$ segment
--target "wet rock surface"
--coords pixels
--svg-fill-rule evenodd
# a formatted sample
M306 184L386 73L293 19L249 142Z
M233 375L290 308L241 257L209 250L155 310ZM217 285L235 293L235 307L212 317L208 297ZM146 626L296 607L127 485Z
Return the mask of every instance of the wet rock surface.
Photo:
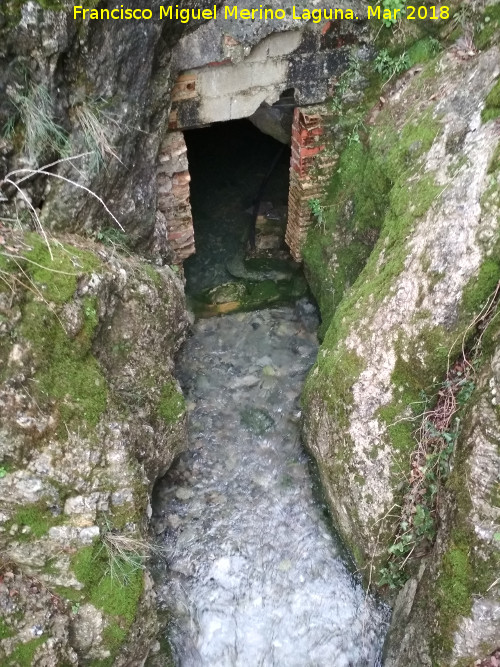
M283 308L198 321L180 359L181 382L186 392L189 415L189 449L156 488L153 525L168 553L167 563L158 562L158 597L172 619L169 630L177 665L282 665L302 667L309 665L377 665L385 628L386 614L363 589L347 567L341 547L325 519L321 503L315 498L308 458L301 447L298 430L300 411L298 398L305 375L317 352L314 309L301 302L296 309Z

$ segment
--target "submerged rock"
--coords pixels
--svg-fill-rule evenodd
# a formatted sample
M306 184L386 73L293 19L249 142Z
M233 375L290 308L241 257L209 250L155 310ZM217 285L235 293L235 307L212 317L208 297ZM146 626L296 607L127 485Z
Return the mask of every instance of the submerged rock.
M271 429L272 429L275 423L273 419L265 409L248 407L241 412L241 423L254 433L257 435L262 435Z

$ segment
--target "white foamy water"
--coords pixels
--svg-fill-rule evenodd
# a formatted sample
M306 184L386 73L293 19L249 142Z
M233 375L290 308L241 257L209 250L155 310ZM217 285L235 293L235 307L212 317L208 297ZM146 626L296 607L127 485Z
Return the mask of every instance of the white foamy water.
M198 321L180 359L180 372L190 411L189 450L158 487L155 503L156 530L168 553L168 564L160 568L159 598L172 615L170 635L177 664L183 667L207 666L214 667L358 667L379 665L388 612L366 593L346 565L339 542L329 528L320 501L315 497L307 457L301 446L298 425L300 390L317 353L317 342L309 321L291 307ZM302 313L311 309L303 303Z

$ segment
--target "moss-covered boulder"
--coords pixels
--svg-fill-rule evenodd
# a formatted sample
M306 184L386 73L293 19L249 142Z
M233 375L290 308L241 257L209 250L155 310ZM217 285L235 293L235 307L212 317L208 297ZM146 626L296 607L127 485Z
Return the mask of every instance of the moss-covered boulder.
M408 73L386 91L378 107L365 122L367 130L360 142L350 142L340 159L330 193L331 221L310 231L304 258L326 322L324 341L304 391L306 445L316 458L334 519L365 577L386 592L410 578L409 589L421 591L417 579L425 580L419 565L441 559L440 578L429 583L429 600L439 600L445 616L436 608L418 629L420 664L451 665L497 648L481 633L484 643L459 644L453 633L467 623L472 637L480 616L468 618L474 596L487 593L476 577L472 554L491 557L492 537L484 548L480 515L469 508L461 511L470 528L453 535L453 527L458 525L453 511L440 515L442 501L429 512L423 503L411 525L418 526L422 539L419 543L413 533L401 547L401 511L412 479L418 417L439 398L437 387L448 380L451 367L478 335L475 319L500 280L499 136L496 121L481 111L493 100L500 71L499 49L463 59L453 50ZM455 432L439 436L449 444L449 456L463 456L469 488L483 485L463 438ZM392 665L408 664L416 655L401 649L401 637L392 645ZM454 503L453 475L442 475L438 481ZM404 554L395 571L388 568L399 548ZM495 345L486 346L481 356L485 364ZM469 417L461 416L464 434ZM493 614L488 619L500 633Z
M182 283L167 266L160 270L139 260L118 255L114 250L72 237L51 240L49 245L38 235L2 231L0 242L0 534L2 569L0 604L0 663L7 665L143 664L158 630L151 582L146 567L148 553L147 530L150 492L157 477L163 474L186 441L185 401L173 376L173 356L184 338L188 325Z

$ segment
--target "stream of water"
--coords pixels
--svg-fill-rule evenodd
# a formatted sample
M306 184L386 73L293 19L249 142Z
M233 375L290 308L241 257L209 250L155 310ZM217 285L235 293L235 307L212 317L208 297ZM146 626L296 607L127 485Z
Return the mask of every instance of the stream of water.
M176 664L185 667L347 667L378 666L388 612L366 593L348 568L340 544L328 525L321 502L316 498L308 458L299 442L299 397L306 374L317 355L314 307L304 300L296 306L201 320L195 324L193 335L186 344L178 366L189 409L189 449L158 486L155 499L155 526L168 554L157 592L172 619L169 632Z

